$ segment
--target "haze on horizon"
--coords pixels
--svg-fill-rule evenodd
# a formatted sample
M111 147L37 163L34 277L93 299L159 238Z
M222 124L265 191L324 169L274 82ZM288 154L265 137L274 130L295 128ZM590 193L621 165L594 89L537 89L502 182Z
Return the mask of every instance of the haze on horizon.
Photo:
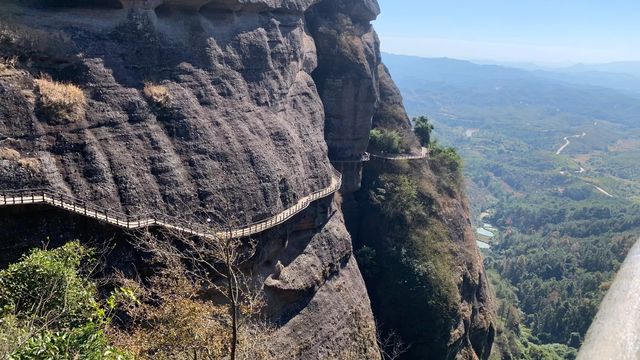
M627 61L640 61L640 47L636 46L640 33L640 22L636 21L640 10L640 2L633 0L610 0L605 2L600 0L488 0L484 1L454 0L441 1L427 0L379 0L382 12L374 24L382 42L382 50L389 53L427 57L445 57L472 60L489 60L503 62L528 62L545 65L569 65L579 63L591 64Z

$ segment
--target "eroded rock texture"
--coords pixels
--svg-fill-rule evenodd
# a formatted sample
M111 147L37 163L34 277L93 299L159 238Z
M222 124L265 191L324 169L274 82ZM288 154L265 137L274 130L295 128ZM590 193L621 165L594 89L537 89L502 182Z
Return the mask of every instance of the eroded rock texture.
M307 14L310 31L316 41L319 63L318 68L312 73L323 101L326 119L325 135L329 149L329 155L344 176L343 192L349 193L359 189L361 178L361 164L342 162L358 160L367 149L372 119L379 100L378 66L381 62L378 37L370 23L380 12L376 1L327 0L315 5Z
M48 186L98 205L134 215L152 211L188 217L209 217L215 222L228 218L242 225L272 215L296 203L300 198L329 185L332 172L324 136L324 108L311 74L317 66L316 43L308 31L304 14L314 0L266 1L36 1L0 4L0 57L16 63L0 67L0 189L14 189ZM374 322L364 284L352 254L350 235L346 232L339 207L330 199L317 203L281 228L262 234L255 265L256 279L264 282L270 316L280 328L274 340L282 351L273 358L319 359L352 357L378 359ZM64 222L64 212L36 208L2 208L1 246L15 255L50 235L53 243L79 237L102 241L118 235L77 215ZM43 96L38 79L75 85L87 96L84 111L73 118L58 117L43 109Z
M380 60L379 41L370 23L380 11L376 0L19 0L1 2L0 6L0 190L48 186L104 207L132 214L154 211L179 216L245 224L276 214L312 192L329 185L332 161L343 174L344 205L330 198L316 203L291 221L260 236L260 248L253 265L257 281L262 283L268 300L268 313L280 329L273 340L282 351L273 358L326 359L379 359L373 315L362 277L352 254L351 238L343 222L342 208L353 218L358 210L352 194L361 187L362 164L356 162L366 150L372 122L400 130L415 144L398 90ZM98 242L126 238L129 234L52 208L0 208L0 252L16 255L50 235L53 244L77 237ZM453 357L471 359L491 344L486 339L486 323L480 313L486 290L476 252L466 253L467 235L450 240L460 244L461 323L450 336ZM86 95L86 107L72 117L57 117L46 111L38 79L75 85ZM461 216L460 232L470 231L458 203L453 202L450 216ZM131 263L123 248L118 259Z

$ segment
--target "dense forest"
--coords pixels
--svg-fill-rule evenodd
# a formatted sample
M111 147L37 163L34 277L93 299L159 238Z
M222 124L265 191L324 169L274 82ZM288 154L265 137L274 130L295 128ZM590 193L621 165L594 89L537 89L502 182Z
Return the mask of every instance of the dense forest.
M463 157L467 158L466 172L470 180L470 190L479 224L488 222L500 230L492 242L492 249L485 252L485 265L499 299L498 314L501 320L497 342L501 359L569 359L574 358L603 297L618 268L637 238L637 232L640 227L640 204L635 199L638 183L611 177L592 164L605 162L608 153L593 153L588 161L578 162L574 159L536 148L508 135L491 133L480 130L462 146ZM636 170L632 163L626 163L627 173ZM609 196L600 191L599 187L607 187ZM487 139L506 139L497 144ZM588 168L584 173L575 169ZM618 196L625 193L630 196Z

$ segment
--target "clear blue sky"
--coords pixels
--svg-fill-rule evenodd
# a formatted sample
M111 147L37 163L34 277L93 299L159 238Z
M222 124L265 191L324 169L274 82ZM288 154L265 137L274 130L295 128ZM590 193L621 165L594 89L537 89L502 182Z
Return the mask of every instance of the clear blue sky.
M447 57L480 60L494 60L511 62L564 63L590 63L640 60L640 0L415 0L378 0L383 12L376 21L375 26L382 41L383 50L391 53L434 57Z

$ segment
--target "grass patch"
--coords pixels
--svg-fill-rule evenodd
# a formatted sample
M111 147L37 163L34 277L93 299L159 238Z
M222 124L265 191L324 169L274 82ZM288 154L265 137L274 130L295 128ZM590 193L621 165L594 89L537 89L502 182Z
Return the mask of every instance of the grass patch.
M24 158L18 160L18 164L23 168L32 172L38 172L41 170L42 166L41 161L35 158Z
M5 160L18 161L20 158L20 153L16 150L4 147L0 147L0 159Z
M0 160L8 160L13 162L17 162L19 166L23 168L32 172L38 172L42 169L42 165L39 159L35 158L21 158L20 153L16 150L9 148L4 147L0 147Z
M4 58L0 58L0 76L10 76L16 73L16 66L18 62L18 58L15 56L11 56L13 57Z
M160 106L165 105L170 101L170 93L168 87L162 85L158 85L147 82L145 82L143 91L146 98L155 104Z
M54 81L47 77L43 77L36 80L39 98L39 109L41 114L45 116L48 122L52 124L61 124L79 121L85 116L86 101L86 97L83 91L78 87L69 83L63 83Z

